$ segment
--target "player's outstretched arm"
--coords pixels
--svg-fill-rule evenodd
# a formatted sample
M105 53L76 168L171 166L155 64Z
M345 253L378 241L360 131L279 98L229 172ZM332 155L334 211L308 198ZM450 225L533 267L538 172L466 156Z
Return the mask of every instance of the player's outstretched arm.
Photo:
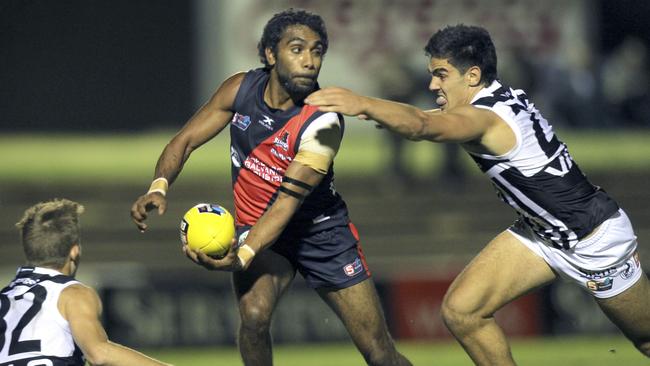
M127 347L114 343L109 340L103 327L100 322L102 308L100 300L96 292L92 289L83 285L73 285L63 290L58 301L58 307L61 314L68 321L74 341L81 349L86 359L91 365L122 366L168 366L170 365L156 360Z
M461 106L445 112L438 109L425 111L411 105L382 99L359 95L347 89L335 87L328 87L315 92L306 98L306 103L319 107L321 111L342 113L346 115L360 117L364 119L371 119L383 126L409 139L416 140L428 140L436 142L466 142L480 139L495 122L495 116L489 112L478 109L470 105Z
M145 231L147 227L145 223L148 211L158 208L158 214L164 214L167 202L165 196L168 189L180 173L185 163L193 151L214 137L226 127L233 115L232 108L235 98L245 74L239 73L226 80L214 94L208 102L199 109L165 147L157 162L154 175L154 179L147 193L137 198L131 208L131 217L140 231Z

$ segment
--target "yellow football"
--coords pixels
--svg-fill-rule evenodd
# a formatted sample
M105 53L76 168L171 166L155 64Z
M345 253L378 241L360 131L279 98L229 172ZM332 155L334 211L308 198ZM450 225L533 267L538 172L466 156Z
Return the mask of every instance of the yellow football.
M216 204L200 203L189 209L184 215L180 224L180 237L182 243L192 249L198 250L212 256L221 257L225 255L231 246L231 242L235 235L234 218L224 207Z

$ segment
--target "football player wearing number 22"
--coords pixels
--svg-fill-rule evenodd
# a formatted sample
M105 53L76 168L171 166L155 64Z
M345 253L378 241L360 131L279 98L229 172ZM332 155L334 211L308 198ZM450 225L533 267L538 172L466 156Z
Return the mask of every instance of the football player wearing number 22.
M278 302L289 287L298 271L341 320L367 363L371 365L411 365L397 350L388 330L373 282L362 251L356 230L350 221L345 203L334 187L333 159L339 149L344 127L342 117L335 113L324 113L303 103L304 98L318 88L317 78L329 43L322 17L300 10L289 9L274 15L264 29L257 51L265 67L236 74L224 81L213 96L187 123L166 146L158 161L149 191L137 199L130 213L140 231L146 229L147 211L157 208L159 213L165 212L167 186L174 181L192 152L230 125L232 171L237 239L225 257L219 259L184 247L185 254L193 261L210 270L233 271L233 283L240 313L238 344L244 364L257 366L272 365L271 317Z
M0 366L83 366L87 361L92 365L137 366L163 366L169 364L162 363L136 351L110 341L100 321L102 309L100 300L95 290L84 285L75 279L81 256L79 215L83 212L83 205L62 198L39 203L26 210L22 219L17 225L21 233L23 249L28 263L18 268L16 276L0 293Z

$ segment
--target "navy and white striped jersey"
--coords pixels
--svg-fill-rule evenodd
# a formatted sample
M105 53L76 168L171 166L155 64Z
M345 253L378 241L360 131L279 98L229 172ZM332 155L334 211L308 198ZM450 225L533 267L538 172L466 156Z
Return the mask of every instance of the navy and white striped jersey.
M529 100L523 90L514 90L503 85L498 81L494 81L490 86L479 91L471 103L476 107L493 111L510 126L516 137L516 145L510 152L500 156L470 153L481 169L492 181L501 199L515 209L540 237L557 247L565 249L572 248L578 241L586 236L618 210L618 204L599 187L591 184L572 159L566 145L557 138L551 126Z
M60 292L70 285L79 284L79 282L54 270L40 267L31 267L25 266L18 269L17 274L13 281L0 292L0 366L80 366L85 364L82 353L75 343L67 320L60 313L57 306Z

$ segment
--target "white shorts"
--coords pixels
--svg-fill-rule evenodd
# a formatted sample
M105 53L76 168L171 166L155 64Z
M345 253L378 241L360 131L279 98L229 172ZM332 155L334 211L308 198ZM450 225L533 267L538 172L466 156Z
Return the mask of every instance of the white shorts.
M637 282L643 274L638 256L636 237L629 219L622 209L604 222L588 237L580 241L570 250L556 248L536 235L530 227L521 220L516 221L508 230L512 234L536 254L543 258L556 273L569 280L574 282L597 298L608 298L613 297L625 291Z

